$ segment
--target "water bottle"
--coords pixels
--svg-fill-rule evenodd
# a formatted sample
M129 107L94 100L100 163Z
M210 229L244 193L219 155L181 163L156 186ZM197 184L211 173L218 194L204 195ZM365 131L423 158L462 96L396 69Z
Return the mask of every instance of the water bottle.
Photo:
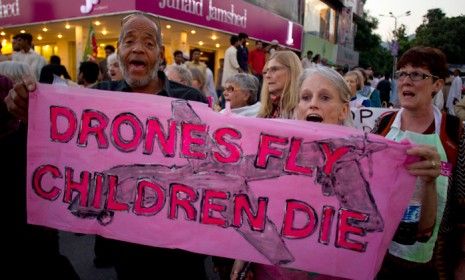
M405 212L394 236L393 241L394 241L400 244L408 245L412 245L416 242L417 238L416 238L418 231L419 222L421 214L421 208L423 192L423 185L420 179L417 179L416 188L414 193Z

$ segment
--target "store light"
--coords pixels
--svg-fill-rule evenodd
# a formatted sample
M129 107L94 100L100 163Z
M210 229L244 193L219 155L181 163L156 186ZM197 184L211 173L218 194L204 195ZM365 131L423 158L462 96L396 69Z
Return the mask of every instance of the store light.
M196 34L196 30L191 30L191 32L190 30L191 34Z
M61 39L63 36L63 35L59 33L57 36L57 37Z
M5 36L7 34L3 31L1 32L0 33L1 36Z
M4 46L7 44L7 40L5 39L3 39L1 43L3 47Z
M42 40L44 38L40 35L38 35L37 38L38 40Z
M21 31L19 32L24 34L26 31L24 30L19 30Z
M104 46L105 48L105 44L103 43L102 42L99 46L103 48Z
M65 27L66 29L70 29L72 27L68 24L70 23L66 23Z
M96 21L93 23L97 26L100 26L101 24L101 22L100 21Z
M213 40L217 40L218 37L216 35L212 35L211 38Z
M43 27L42 30L43 32L47 32L49 30L45 27Z
M44 45L44 49L49 49L50 47L50 45Z
M204 42L203 41L199 41L198 43L200 46L204 45Z
M104 36L108 34L108 31L104 28L101 32Z
M167 30L168 29L171 29L172 26L168 24L169 25L166 25Z
M220 48L221 46L218 42L215 46L216 48Z

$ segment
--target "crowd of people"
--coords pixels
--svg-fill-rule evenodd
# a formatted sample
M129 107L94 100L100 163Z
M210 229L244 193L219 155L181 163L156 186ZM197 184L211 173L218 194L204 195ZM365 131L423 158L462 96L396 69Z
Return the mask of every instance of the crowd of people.
M160 29L152 20L140 13L124 18L116 52L109 47L105 63L109 79L102 81L102 68L94 62L82 62L79 68L78 84L95 89L151 94L205 103L223 114L237 114L248 117L293 119L297 121L311 121L332 125L351 126L351 107L371 106L375 107L390 106L388 97L390 90L381 80L374 83L371 69L356 68L341 74L327 66L319 54L314 56L310 50L302 61L293 51L280 49L275 42L264 48L262 41L257 43L254 50L249 53L246 45L247 34L232 35L224 59L220 87L214 85L213 73L200 58L200 49L192 50L192 61L185 61L183 52L174 51L174 63L161 70L162 40ZM427 47L415 47L403 54L399 61L395 75L400 111L383 115L373 132L397 142L407 138L416 143L407 153L420 158L417 162L404 166L410 174L417 177L417 184L421 189L422 210L414 244L407 245L392 241L376 279L465 279L465 220L465 188L463 178L465 144L462 124L458 119L433 105L433 98L441 91L448 76L446 58L440 50ZM9 213L12 209L15 215L8 215L9 239L22 246L9 253L9 262L27 264L27 269L16 271L14 275L51 279L79 279L69 260L58 252L58 231L26 224L26 153L29 93L35 90L37 82L54 83L60 79L67 80L70 76L55 56L46 67L43 58L31 49L32 39L29 34L18 34L13 44L15 52L11 61L0 62L0 142L3 147L1 177L6 181ZM111 250L111 264L115 267L119 279L149 279L155 275L168 275L174 279L206 279L203 255L176 249L156 248L114 240L101 239L98 251ZM219 259L216 263L223 279L238 279L247 270L246 277L257 279L333 279L337 278L274 266L235 260ZM441 175L441 162L449 162L453 174L448 179ZM461 96L453 95L452 104L457 103L458 108L462 102Z

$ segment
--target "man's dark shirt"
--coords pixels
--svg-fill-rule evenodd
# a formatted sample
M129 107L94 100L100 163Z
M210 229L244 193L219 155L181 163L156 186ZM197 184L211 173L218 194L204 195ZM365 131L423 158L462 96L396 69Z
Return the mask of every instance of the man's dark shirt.
M245 72L247 73L248 71L248 51L247 47L241 45L237 47L237 59L241 69Z
M193 88L185 86L176 82L168 80L165 75L163 71L158 71L158 77L163 83L163 89L156 95L164 96L181 99L192 101L196 101L204 103L208 103L208 102L205 96L197 90ZM94 88L97 89L113 91L133 92L132 88L123 80L119 81L104 81L97 84Z
M45 83L52 84L53 82L53 74L57 75L59 77L63 76L66 79L71 79L71 78L65 67L66 66L54 64L49 64L44 66L41 70L39 81L41 83Z
M168 279L206 279L204 264L205 256L183 250L152 247L115 240L110 240L110 245L114 254L115 268L119 280L132 279L156 279L162 275ZM168 80L163 71L158 71L158 77L163 83L163 89L156 95L207 103L206 97L197 90ZM94 88L103 90L129 92L133 92L132 88L124 81L104 81L97 84Z

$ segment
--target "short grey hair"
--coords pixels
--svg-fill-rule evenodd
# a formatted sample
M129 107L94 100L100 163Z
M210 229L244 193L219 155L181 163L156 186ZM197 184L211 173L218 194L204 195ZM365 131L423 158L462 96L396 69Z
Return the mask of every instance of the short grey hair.
M239 86L240 88L249 92L249 98L247 102L247 105L252 105L257 102L257 98L259 87L259 82L258 78L250 74L243 73L239 73L232 76L225 81L227 83L233 83Z
M33 73L28 64L22 62L12 61L2 61L4 62L0 62L0 74L5 76L7 77L15 83L22 82L22 78L25 76L29 76L31 78L35 80L35 77Z
M340 99L345 103L349 103L351 98L351 94L350 90L343 77L336 71L331 68L324 66L317 65L309 68L306 68L300 76L298 82L299 95L304 81L311 76L318 75L328 80L337 90L339 94ZM349 109L346 120L344 120L344 126L353 126L352 115Z
M115 62L119 62L117 56L117 54L115 53L110 54L107 58L107 66L109 66L113 63Z
M177 65L170 65L165 69L165 73L174 72L176 72L181 80L181 83L186 85L191 87L193 78L191 71L185 67Z
M131 19L136 17L140 17L145 18L152 22L156 31L155 37L159 48L161 49L163 44L162 39L160 26L148 16L145 14L140 12L136 12L136 13L131 14L122 19L121 28L120 34L118 40L118 45L122 44L123 37L125 36L124 29L124 25Z
M299 93L305 79L309 77L314 75L318 75L330 81L334 85L337 90L342 101L349 103L351 98L350 90L347 85L343 77L336 71L330 68L325 66L320 66L318 65L305 69L299 78L298 83Z

